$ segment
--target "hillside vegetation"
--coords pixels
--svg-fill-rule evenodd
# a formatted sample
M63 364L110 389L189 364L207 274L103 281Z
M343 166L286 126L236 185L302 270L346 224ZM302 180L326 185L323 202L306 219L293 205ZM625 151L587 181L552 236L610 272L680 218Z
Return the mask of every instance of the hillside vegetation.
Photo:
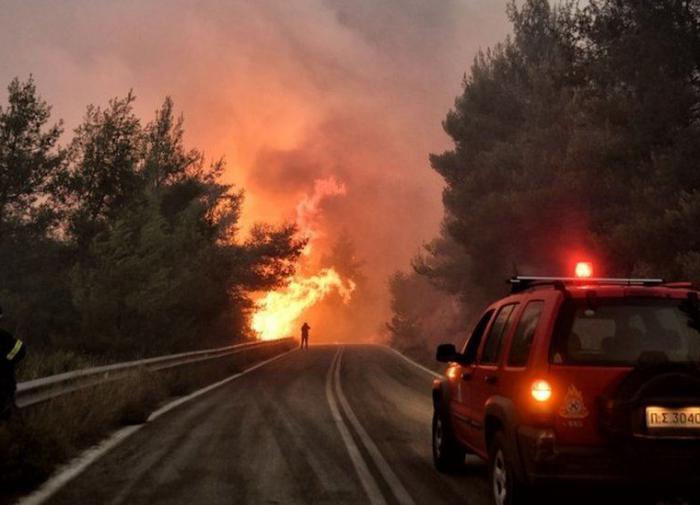
M454 147L430 157L431 167L444 179L442 232L417 255L411 272L397 274L391 282L393 317L388 326L395 346L425 354L438 341L462 342L470 322L486 303L506 293L505 279L514 274L547 275L571 274L576 259L593 259L598 276L649 276L700 281L700 49L700 2L696 0L592 0L586 3L560 2L555 6L544 0L527 0L507 7L514 35L477 56L463 82L463 90L442 124Z
M182 119L175 114L173 102L167 97L150 121L145 123L133 113L134 94L111 100L105 107L88 106L82 123L71 134L51 118L51 107L39 95L33 78L23 81L16 79L9 84L6 104L0 107L0 301L7 316L6 326L29 344L30 354L48 355L32 362L28 370L33 377L85 364L186 349L228 344L251 336L246 319L252 306L248 292L276 288L292 274L304 243L295 238L295 226L256 225L246 238L237 229L244 198L242 191L219 181L225 165L223 160L207 161L200 150L184 147Z

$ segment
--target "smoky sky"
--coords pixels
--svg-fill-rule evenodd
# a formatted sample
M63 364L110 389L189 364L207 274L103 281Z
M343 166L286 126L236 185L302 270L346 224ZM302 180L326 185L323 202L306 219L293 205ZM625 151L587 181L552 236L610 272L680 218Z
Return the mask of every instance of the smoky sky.
M354 243L375 297L361 332L373 332L387 315L386 279L393 270L406 268L419 247L437 233L442 212L440 178L428 167L427 154L450 147L440 123L461 88L461 81L477 51L504 39L509 30L504 0L281 0L229 1L139 0L1 0L0 21L0 83L34 74L40 92L53 106L54 119L63 118L69 131L78 124L88 103L105 104L109 98L135 91L139 116L148 121L167 94L184 115L187 144L202 148L210 158L226 157L226 180L246 190L245 224L293 220L296 203L313 189L314 179L333 176L347 187L346 195L323 202L324 248L342 233Z

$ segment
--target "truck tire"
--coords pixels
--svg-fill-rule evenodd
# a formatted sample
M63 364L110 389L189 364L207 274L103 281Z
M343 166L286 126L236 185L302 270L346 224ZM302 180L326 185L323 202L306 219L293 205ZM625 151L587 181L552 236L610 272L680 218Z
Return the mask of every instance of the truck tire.
M441 409L435 408L432 423L432 451L434 464L437 470L444 473L451 473L463 466L466 453L466 451L459 443L454 436L448 416L440 411Z
M494 505L519 505L529 503L530 491L526 483L519 479L515 471L515 466L514 457L503 433L500 431L494 435L489 447L489 470L488 474L489 478L489 486L491 489L491 500Z

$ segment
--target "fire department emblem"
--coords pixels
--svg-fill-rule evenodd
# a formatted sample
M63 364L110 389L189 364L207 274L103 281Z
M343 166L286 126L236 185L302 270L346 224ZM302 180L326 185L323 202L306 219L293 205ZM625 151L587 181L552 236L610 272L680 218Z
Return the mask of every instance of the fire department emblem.
M584 403L582 393L574 385L570 385L566 394L562 405L559 411L559 415L564 418L571 419L581 419L588 416L589 412Z

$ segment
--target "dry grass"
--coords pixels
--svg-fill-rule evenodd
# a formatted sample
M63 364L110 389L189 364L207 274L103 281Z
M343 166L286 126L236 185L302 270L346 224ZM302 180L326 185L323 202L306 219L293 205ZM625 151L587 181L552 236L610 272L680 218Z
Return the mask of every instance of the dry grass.
M144 421L152 409L164 398L166 389L163 377L142 370L119 380L89 388L23 409L8 423L0 427L0 451L4 456L0 462L0 489L20 491L28 490L46 478L57 463L64 461L80 449L96 442L108 432L120 425Z
M59 350L50 352L43 352L32 349L20 365L17 371L17 378L20 382L62 373L79 369L97 366L105 363L99 362L93 357L88 356L76 353L72 351Z
M0 503L9 500L13 495L31 490L46 479L57 465L66 461L87 447L96 443L111 431L122 425L143 423L156 407L174 396L180 396L205 385L215 382L246 368L252 363L267 358L284 350L279 347L253 350L241 354L157 372L140 371L118 380L86 389L23 409L8 423L0 425Z

